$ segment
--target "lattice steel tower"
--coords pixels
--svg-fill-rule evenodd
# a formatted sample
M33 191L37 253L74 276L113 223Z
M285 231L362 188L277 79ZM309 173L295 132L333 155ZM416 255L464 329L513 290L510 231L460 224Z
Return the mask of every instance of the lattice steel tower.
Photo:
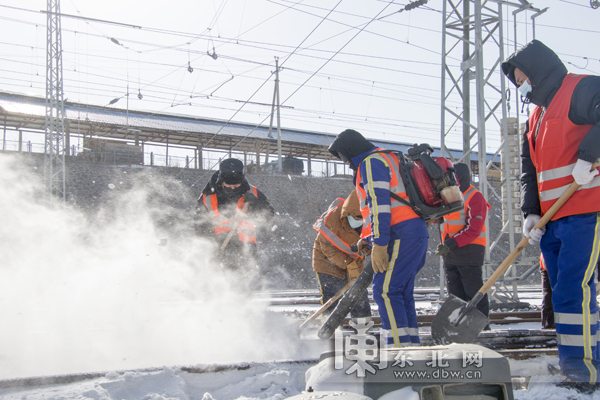
M46 100L45 136L44 178L51 198L57 197L63 202L66 196L65 167L64 103L63 88L62 40L61 35L60 0L47 0L47 27Z
M507 118L506 80L500 68L501 62L505 59L502 5L514 7L513 15L525 10L538 11L528 1L520 0L512 2L501 0L467 0L457 1L445 0L443 6L441 126L441 148L443 157L453 158L446 148L446 140L457 130L462 133L463 156L461 160L470 165L472 153L477 153L476 171L479 178L479 189L488 202L492 195L503 205L502 216L502 227L497 237L490 238L489 212L486 220L488 240L484 276L489 275L493 267L500 265L490 261L490 252L496 251L501 253L500 261L515 247L515 233L521 234L519 201L520 149L516 118ZM500 143L492 158L488 160L486 138ZM516 268L512 268L513 298L517 299L516 282ZM501 239L510 245L509 251L498 246ZM490 176L498 177L497 184L491 185Z

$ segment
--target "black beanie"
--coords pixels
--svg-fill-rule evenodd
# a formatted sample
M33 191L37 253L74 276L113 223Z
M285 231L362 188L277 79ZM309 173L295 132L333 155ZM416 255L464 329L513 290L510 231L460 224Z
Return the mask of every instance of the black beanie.
M357 167L353 163L351 159L374 148L375 146L358 132L351 129L347 129L339 134L328 149L331 154L345 162L349 162L352 169L356 171Z
M454 165L456 177L459 183L460 188L461 192L465 192L471 185L471 174L468 165L464 163L456 163Z
M219 176L217 181L218 183L223 182L227 184L236 184L244 182L244 175L243 170L244 166L241 160L230 158L224 160L220 163L219 170Z

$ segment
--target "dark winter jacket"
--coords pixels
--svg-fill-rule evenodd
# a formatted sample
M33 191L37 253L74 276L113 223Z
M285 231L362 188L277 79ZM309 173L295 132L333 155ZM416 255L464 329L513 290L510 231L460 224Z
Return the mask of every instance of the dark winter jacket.
M212 216L204 204L203 199L204 195L216 194L218 203L219 212L233 222L238 200L251 190L251 186L245 178L240 187L233 190L224 188L218 180L219 173L217 170L213 175L203 190L201 195L198 200L195 218L195 229L197 235L209 238L214 237L212 230L213 229ZM261 191L257 189L257 199L249 202L247 218L254 223L257 227L266 221L271 219L274 214L274 210L269 203L266 197ZM229 246L235 247L238 241L237 235L233 235Z
M534 40L508 58L502 65L503 73L516 85L514 74L514 69L519 68L529 79L533 89L528 96L529 101L541 107L548 107L561 85L567 73L567 69L555 53L538 40ZM573 93L568 114L570 121L577 125L594 125L580 144L577 157L590 162L595 162L600 156L600 76L586 76L577 85ZM539 200L536 171L531 159L527 134L530 128L528 122L522 144L522 201L521 208L525 216L532 214L542 215Z
M320 231L314 243L313 252L313 270L317 273L324 273L342 279L346 278L346 266L356 259L360 271L365 267L362 259L353 258L333 245ZM358 198L355 191L352 192L341 206L337 207L327 219L326 226L328 228L348 245L356 243L360 240L360 228L356 229L350 227L347 217L349 215L355 217L362 218Z
M451 250L444 258L444 263L459 266L475 266L479 267L483 265L485 253L485 246L471 243L474 240L479 237L484 226L488 208L488 204L481 193L478 190L471 198L464 228L452 238L447 238L444 242ZM471 186L471 175L468 166L465 164L459 163L455 166L456 170L456 174L460 187L461 192L466 192Z

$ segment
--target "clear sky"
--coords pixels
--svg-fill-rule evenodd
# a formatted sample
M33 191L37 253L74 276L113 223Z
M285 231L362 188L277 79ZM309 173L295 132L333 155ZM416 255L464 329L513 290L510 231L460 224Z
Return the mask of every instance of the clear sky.
M274 86L275 57L279 57L280 75L281 123L283 127L337 134L345 128L355 128L369 138L408 142L429 142L434 146L440 143L442 0L431 0L424 6L400 13L407 1L240 0L102 1L61 0L61 13L102 21L62 17L64 92L68 100L104 106L117 99L113 107L165 112L268 125ZM45 96L46 33L46 0L0 1L0 90ZM555 50L572 72L600 74L599 10L592 9L588 0L531 1L534 7L550 9L536 20L535 36ZM521 12L517 19L517 40L519 47L532 39L531 12ZM504 8L506 56L514 50L513 6ZM448 147L461 148L461 133L459 129L445 140ZM488 128L488 146L497 146L497 129ZM460 60L447 60L457 66Z

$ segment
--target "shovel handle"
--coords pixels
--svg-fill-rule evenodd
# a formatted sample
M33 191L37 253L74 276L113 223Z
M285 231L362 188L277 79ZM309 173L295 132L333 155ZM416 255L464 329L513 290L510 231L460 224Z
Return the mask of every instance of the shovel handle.
M308 319L304 321L300 327L302 329L319 316L345 293L353 284L356 280L351 280L339 291L325 303L312 315Z
M222 245L221 246L221 250L223 251L226 247L231 239L235 231L237 231L237 228L241 222L243 218L243 214L247 213L249 203L245 203L241 211L236 217L232 226L229 232Z
M477 296L481 299L500 277L504 273L517 257L529 243L529 238L524 237L500 265L492 275L480 289L481 296ZM569 187L551 207L534 227L533 229L540 229L544 227L571 196L579 189L580 185L575 182L573 182ZM595 163L593 169L599 164ZM472 299L475 300L476 296Z

